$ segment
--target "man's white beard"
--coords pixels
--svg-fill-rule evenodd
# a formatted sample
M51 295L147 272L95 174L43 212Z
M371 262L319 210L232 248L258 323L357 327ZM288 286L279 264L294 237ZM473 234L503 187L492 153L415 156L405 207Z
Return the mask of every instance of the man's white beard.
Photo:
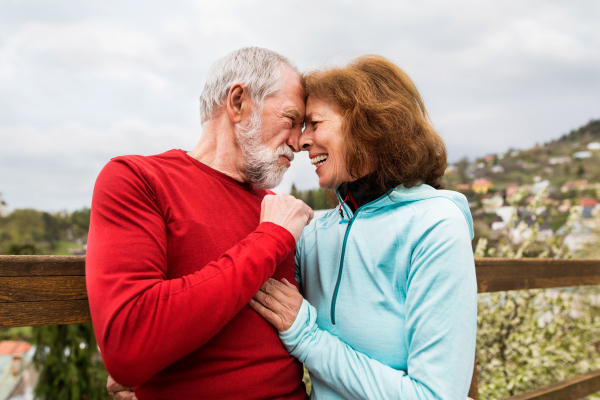
M235 133L244 158L245 172L246 178L252 183L253 187L261 189L270 189L276 187L281 181L288 167L280 163L279 158L281 155L286 156L291 162L295 156L289 146L285 143L275 150L271 150L264 143L262 128L261 109L257 112L252 112L247 123L243 125L240 123L235 125Z

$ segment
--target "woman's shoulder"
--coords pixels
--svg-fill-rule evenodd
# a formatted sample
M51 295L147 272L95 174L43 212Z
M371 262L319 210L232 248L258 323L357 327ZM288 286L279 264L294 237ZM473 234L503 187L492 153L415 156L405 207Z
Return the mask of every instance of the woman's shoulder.
M392 209L393 214L400 213L402 207L408 207L413 211L414 217L414 229L424 232L427 232L437 227L450 225L453 226L465 226L472 231L472 218L466 197L460 193L447 190L437 190L430 188L433 190L424 190L411 192L407 195L396 195L394 198L396 204Z

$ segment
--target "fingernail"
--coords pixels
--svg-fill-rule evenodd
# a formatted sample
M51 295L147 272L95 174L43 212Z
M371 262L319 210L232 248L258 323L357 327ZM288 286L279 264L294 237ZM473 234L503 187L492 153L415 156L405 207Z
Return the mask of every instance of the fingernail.
M133 397L132 400L138 400L137 397Z
M255 302L255 300L254 299L250 299L249 303L252 304L256 303Z

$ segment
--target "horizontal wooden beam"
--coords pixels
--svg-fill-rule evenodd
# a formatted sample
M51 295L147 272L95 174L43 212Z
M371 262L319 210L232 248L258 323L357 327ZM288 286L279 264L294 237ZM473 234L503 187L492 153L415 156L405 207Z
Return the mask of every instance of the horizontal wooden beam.
M79 310L74 322L78 322L82 318L89 320L85 288L85 256L10 256L0 255L0 326L13 326L74 323L69 310ZM475 262L479 293L502 291L589 285L600 285L600 260L576 259L561 260L547 259L507 259L479 258ZM41 306L42 302L51 302L47 307L65 307L66 313L47 314ZM16 310L15 306L28 311L28 316L11 319L8 310ZM86 307L84 312L78 309L81 301L85 301ZM30 322L24 324L25 319Z
M594 259L535 259L531 258L519 259L495 258L478 258L475 260L478 288L479 293L515 290L567 287L573 286L600 285L600 260Z
M505 400L578 400L595 393L600 392L600 369L583 374L575 376L559 382L552 384L524 393L504 399Z
M55 301L33 302L11 303L3 303L0 307L0 328L41 325L53 325L79 323L91 321L89 308L89 304L87 300L71 300L67 301Z
M87 299L86 283L85 276L35 276L31 277L0 277L0 304L9 303L47 301L51 301L78 300Z
M0 255L0 277L18 277L41 276L85 276L85 256L22 256Z

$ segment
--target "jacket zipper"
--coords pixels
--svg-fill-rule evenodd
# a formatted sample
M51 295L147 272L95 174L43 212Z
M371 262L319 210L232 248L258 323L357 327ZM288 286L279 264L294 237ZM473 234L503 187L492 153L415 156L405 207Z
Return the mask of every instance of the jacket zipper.
M362 208L366 206L374 203L378 201L389 193L388 191L387 193L372 201L359 207L354 214L352 218L350 218L343 242L342 252L341 257L339 271L332 299L331 308L330 312L332 325L335 325L335 308L343 270L343 266L345 254L345 250L348 236L353 222L357 217L359 212ZM342 205L339 209L341 210Z
M347 228L344 239L343 244L340 263L339 271L337 280L333 295L331 306L331 319L332 325L335 325L335 307L337 299L338 292L341 281L342 274L344 261L346 244L349 233L353 222L356 218L358 214L358 209L353 217L349 219L348 227Z

